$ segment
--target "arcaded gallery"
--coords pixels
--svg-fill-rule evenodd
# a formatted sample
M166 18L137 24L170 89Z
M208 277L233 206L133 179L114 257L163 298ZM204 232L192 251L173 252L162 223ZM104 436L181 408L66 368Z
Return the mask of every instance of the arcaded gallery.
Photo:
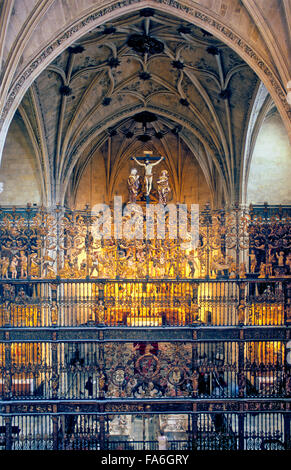
M290 250L291 178L291 0L98 0L4 0L0 2L0 430L0 450L167 450L180 451L287 450L291 448L291 254Z

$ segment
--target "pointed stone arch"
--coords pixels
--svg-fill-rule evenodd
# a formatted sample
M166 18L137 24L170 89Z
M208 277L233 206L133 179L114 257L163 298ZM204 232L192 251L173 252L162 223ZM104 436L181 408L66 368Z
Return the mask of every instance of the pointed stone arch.
M127 13L150 7L158 11L165 12L195 25L214 35L235 51L240 57L244 59L264 83L271 95L285 124L288 133L291 138L291 112L286 99L286 92L281 83L278 74L274 69L268 56L255 47L253 42L241 36L239 31L229 25L223 16L202 6L195 2L187 4L181 2L168 0L153 0L149 1L141 0L124 0L120 2L114 1L106 4L93 5L85 12L75 12L77 16L68 21L61 32L55 31L49 41L39 47L25 63L20 66L17 54L14 59L16 63L10 74L9 62L7 66L7 73L5 77L2 93L3 100L1 104L0 125L0 155L1 155L9 126L15 112L24 94L35 79L52 61L56 57L64 50L93 28ZM39 2L38 8L34 10L31 18L26 23L22 33L22 49L31 40L36 26L41 23L51 5L48 1ZM55 14L60 5L54 2Z

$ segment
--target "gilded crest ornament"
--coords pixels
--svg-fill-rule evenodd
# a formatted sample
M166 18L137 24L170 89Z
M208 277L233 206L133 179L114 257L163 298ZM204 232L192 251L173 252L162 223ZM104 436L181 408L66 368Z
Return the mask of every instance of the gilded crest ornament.
M136 368L140 375L147 379L151 379L157 375L159 373L160 369L160 363L158 359L155 355L150 353L146 353L139 358L136 363Z

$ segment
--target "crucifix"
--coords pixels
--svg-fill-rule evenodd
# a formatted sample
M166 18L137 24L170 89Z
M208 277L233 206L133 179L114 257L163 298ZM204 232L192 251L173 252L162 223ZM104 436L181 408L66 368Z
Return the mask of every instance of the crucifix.
M143 157L132 157L133 160L139 165L144 167L145 169L145 176L146 192L146 196L149 196L150 193L152 188L152 181L153 175L152 170L153 166L154 166L160 163L164 158L165 157L155 157L151 156L152 152L148 151L145 151ZM141 162L143 161L144 163Z

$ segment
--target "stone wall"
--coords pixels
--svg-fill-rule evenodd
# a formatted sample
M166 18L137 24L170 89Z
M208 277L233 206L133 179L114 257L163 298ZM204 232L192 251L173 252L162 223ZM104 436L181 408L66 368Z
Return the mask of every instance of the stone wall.
M285 128L278 112L274 111L267 116L260 130L254 150L251 163L248 182L247 193L247 203L260 204L266 202L270 204L291 204L291 148Z
M0 196L0 205L24 205L29 202L39 204L41 203L41 190L40 177L33 149L23 123L19 115L16 115L10 127L4 149L3 157L0 168L0 181L4 183L4 189Z

